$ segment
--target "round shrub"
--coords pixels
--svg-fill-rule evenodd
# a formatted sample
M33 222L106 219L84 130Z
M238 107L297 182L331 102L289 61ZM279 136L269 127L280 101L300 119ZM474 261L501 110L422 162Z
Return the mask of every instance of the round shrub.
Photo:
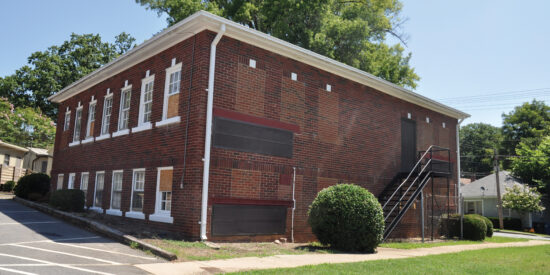
M49 200L49 204L53 207L64 211L75 212L80 212L84 210L85 198L84 191L77 189L66 189L54 191L51 195Z
M308 213L309 217L308 221L311 227L313 232L321 243L325 245L329 245L336 250L350 251L373 252L382 240L384 228L384 220L382 208L376 197L368 191L360 186L349 184L341 184L326 188L319 192L316 198L311 205Z
M492 237L493 235L494 229L492 221L488 218L484 216L480 216L484 221L487 227L487 231L486 236L488 237Z
M4 183L2 187L2 190L7 192L11 192L14 188L15 186L15 182L13 181L8 181Z
M49 191L50 187L50 178L48 175L40 173L35 173L28 175L24 176L19 179L15 188L15 195L22 198L27 199L30 193L37 193L43 196Z
M487 226L484 220L478 215L464 215L463 224L463 235L464 239L472 240L476 241L480 241L485 239L487 231Z

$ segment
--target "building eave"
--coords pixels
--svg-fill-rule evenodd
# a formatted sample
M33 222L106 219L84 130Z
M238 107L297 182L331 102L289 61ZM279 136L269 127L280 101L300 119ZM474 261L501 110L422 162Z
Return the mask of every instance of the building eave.
M60 103L73 96L92 87L105 80L139 63L188 38L205 30L217 32L221 23L226 25L226 36L281 55L375 89L397 98L457 119L467 118L471 115L440 103L356 68L294 45L282 40L204 11L199 11L158 34L109 63L66 87L48 98L53 102Z

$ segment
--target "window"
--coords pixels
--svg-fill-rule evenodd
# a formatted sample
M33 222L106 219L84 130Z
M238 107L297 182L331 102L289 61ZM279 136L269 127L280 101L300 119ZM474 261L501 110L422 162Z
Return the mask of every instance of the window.
M103 111L102 122L101 135L107 135L109 132L110 123L112 111L112 103L113 99L112 94L105 98Z
M9 166L10 162L10 156L9 154L5 154L4 156L4 160L3 164L6 166Z
M74 133L73 138L73 142L77 142L80 140L81 124L82 108L78 108L76 112L75 121Z
M122 181L123 177L123 172L121 171L114 171L113 174L112 182L111 203L110 209L115 210L120 210L121 206Z
M59 174L57 180L57 184L56 189L59 190L63 188L64 175L63 174Z
M85 172L84 172L82 173L81 174L81 181L80 188L84 193L84 197L86 202L87 197L88 183L89 177L89 173Z
M48 161L42 161L41 164L41 173L46 173L47 171L47 169Z
M69 129L70 125L70 111L67 111L65 115L64 124L64 128L63 130L65 131Z
M483 215L482 206L482 201L466 201L464 202L465 206L465 213L468 214L476 214Z
M164 123L161 122L157 123L157 126L169 123L175 122L179 122L178 110L179 104L179 96L181 80L181 63L175 64L175 60L173 60L173 64L170 68L166 69L165 91L164 93L163 118Z
M118 131L124 130L128 129L129 115L130 107L131 89L131 85L130 88L126 88L126 89L122 91L121 96L120 107L119 120L118 127Z
M173 219L171 216L172 187L173 181L173 167L164 167L158 168L157 181L157 187L155 209L155 213L149 216L149 220L161 222L173 223Z
M154 75L142 79L141 93L140 100L139 118L138 127L140 126L145 127L150 126L152 109L153 94L154 84Z
M71 173L69 174L68 183L68 189L74 189L75 177L75 173Z
M87 124L86 137L90 137L93 136L94 129L95 123L95 119L96 103L94 102L95 103L90 103L89 108L88 119Z
M145 169L136 169L135 171L134 169L133 179L132 190L131 207L131 211L134 212L142 212L143 208L144 196L145 172Z
M97 172L96 175L94 198L93 207L97 208L101 208L102 206L103 197L104 185L104 172Z

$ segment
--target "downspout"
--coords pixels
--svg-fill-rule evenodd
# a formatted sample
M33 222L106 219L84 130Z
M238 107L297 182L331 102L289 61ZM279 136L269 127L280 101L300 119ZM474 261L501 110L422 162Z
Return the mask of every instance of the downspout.
M293 167L293 181L292 194L293 206L292 210L291 227L291 242L294 243L294 223L296 204L295 195L295 191L296 173L296 167Z
M203 161L204 162L203 173L203 183L202 196L200 230L200 237L202 241L207 240L206 232L207 220L208 197L209 179L210 158L211 140L213 109L214 86L216 54L216 47L219 41L225 33L226 27L223 23L220 30L214 39L211 44L208 87L207 107L207 111L205 135L205 149Z

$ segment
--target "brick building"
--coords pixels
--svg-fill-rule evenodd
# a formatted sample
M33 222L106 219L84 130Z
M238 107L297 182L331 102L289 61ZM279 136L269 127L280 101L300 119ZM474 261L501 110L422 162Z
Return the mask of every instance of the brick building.
M307 209L319 190L337 183L356 183L378 195L417 160L416 154L434 144L449 148L452 168L456 171L456 124L468 115L349 66L206 12L198 12L155 36L122 56L53 95L50 100L59 104L59 110L52 176L52 189L79 188L86 191L87 205L93 210L132 219L196 239L200 237L216 240L271 240L276 237L294 237L297 242L314 238L307 224ZM419 213L415 202L395 232L396 236L415 236L419 234ZM436 179L428 193L456 192L456 173L448 181ZM447 205L455 212L456 201L446 200Z

